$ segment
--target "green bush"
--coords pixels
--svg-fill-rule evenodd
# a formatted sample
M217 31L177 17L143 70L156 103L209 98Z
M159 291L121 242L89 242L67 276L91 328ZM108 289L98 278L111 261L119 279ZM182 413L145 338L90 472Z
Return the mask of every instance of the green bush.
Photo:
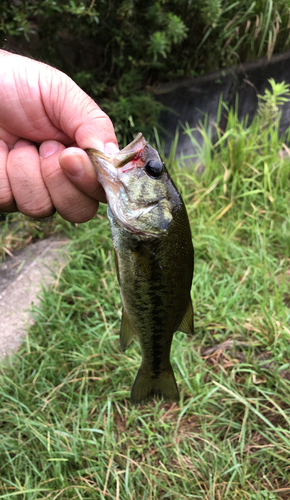
M119 138L127 141L140 130L149 135L158 120L160 109L156 104L151 90L160 82L191 76L241 61L272 54L290 47L289 25L290 7L288 0L256 0L231 1L227 0L161 0L149 0L145 3L140 0L107 1L103 0L44 0L40 2L35 0L2 0L0 7L0 29L3 39L7 39L9 46L54 65L68 74L107 111L114 121Z

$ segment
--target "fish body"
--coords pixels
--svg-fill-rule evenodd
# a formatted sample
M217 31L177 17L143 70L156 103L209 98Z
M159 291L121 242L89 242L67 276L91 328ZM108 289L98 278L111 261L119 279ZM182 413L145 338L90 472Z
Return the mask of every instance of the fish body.
M174 332L180 330L193 335L193 312L190 294L193 272L193 250L191 234L187 213L183 201L159 155L146 141L140 133L136 139L119 153L109 156L92 149L86 150L98 173L99 179L105 190L108 202L108 214L115 253L115 259L123 309L120 336L121 349L125 352L135 334L139 338L142 354L142 362L131 392L131 403L136 404L145 403L157 395L168 401L178 401L179 395L170 360L170 350Z

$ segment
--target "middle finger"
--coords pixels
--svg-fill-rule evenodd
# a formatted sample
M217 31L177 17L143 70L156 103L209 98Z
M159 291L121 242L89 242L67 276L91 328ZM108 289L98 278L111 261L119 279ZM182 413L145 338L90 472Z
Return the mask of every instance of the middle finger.
M13 195L19 211L25 215L32 217L47 217L53 213L54 209L51 198L41 175L39 154L36 146L31 142L24 140L19 140L8 154L7 167L7 173Z

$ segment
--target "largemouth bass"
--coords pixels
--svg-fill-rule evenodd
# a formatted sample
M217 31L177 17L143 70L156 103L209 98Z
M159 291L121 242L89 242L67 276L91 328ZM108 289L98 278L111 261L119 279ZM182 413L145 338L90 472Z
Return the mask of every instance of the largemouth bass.
M118 153L106 155L94 149L85 150L97 171L99 180L105 191L108 203L108 215L115 254L115 261L123 309L120 334L121 349L125 351L136 333L140 343L142 354L142 362L131 392L131 403L136 404L146 403L156 396L162 397L167 401L179 401L179 394L170 360L170 352L173 335L177 330L193 335L193 311L190 293L193 274L193 250L191 234L187 213L182 199L157 151L147 143L142 134L138 134L135 140Z

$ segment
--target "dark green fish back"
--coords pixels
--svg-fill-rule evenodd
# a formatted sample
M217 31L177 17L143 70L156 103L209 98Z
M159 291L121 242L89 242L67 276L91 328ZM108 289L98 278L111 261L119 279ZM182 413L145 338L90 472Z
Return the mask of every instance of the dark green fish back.
M190 292L193 270L193 251L190 228L186 211L182 201L176 209L171 226L165 235L158 238L144 239L123 229L114 219L108 210L118 269L118 275L123 305L123 318L120 338L122 348L126 349L134 333L138 335L142 351L142 363L132 390L131 399L133 404L146 402L156 396L162 396L166 400L178 401L178 392L170 361L170 351L173 334L178 329L181 322L188 309L192 311ZM193 332L193 317L189 315L187 333ZM122 340L123 334L127 340Z
M87 151L98 173L99 180L105 189L108 201L108 210L123 308L120 338L121 349L125 352L135 334L139 338L142 352L142 363L132 389L131 400L133 404L144 403L156 396L162 397L166 400L178 401L179 395L170 361L170 352L173 335L177 329L189 334L193 334L193 313L190 292L193 273L193 250L190 227L185 206L157 151L150 146L140 133L134 141L118 153L108 156L91 148Z

